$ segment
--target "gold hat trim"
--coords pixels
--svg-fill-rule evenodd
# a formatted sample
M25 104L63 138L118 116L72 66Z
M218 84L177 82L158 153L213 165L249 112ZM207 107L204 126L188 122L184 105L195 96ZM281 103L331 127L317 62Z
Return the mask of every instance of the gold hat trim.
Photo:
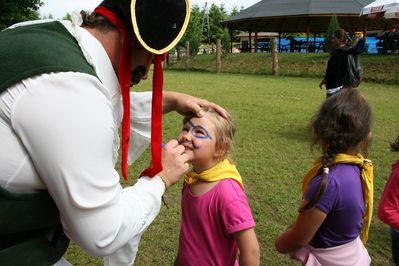
M186 14L183 25L179 33L176 37L169 45L164 48L160 50L155 49L147 45L145 41L143 40L141 36L138 28L137 21L135 13L135 6L136 0L132 0L131 3L131 16L133 28L135 34L141 45L148 51L154 54L163 54L167 52L171 49L177 44L184 34L189 22L190 12L189 0L185 0L186 4Z

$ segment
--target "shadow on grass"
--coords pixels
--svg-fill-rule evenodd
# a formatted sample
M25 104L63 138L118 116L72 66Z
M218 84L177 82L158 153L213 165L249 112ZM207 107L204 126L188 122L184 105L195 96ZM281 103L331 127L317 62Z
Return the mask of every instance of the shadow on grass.
M293 125L282 128L278 130L273 132L276 136L286 139L290 140L294 140L307 143L306 142L310 143L311 139L310 133L311 133L309 128L307 127L309 126L301 125Z

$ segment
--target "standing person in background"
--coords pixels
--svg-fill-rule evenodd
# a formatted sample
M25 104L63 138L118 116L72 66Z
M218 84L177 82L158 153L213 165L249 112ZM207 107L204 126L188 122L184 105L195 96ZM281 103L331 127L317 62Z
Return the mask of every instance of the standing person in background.
M232 147L235 128L231 120L225 119L213 110L208 110L203 117L185 116L183 123L183 128L177 139L185 148L185 152L191 159L189 160L193 168L184 178L185 182L183 186L182 197L182 218L178 254L175 265L187 266L192 265L238 265L237 254L239 250L239 265L246 266L252 266L259 265L260 261L259 246L254 229L255 223L244 191L241 177L231 159L230 151Z
M325 85L327 91L326 98L338 92L344 88L353 87L353 85L349 84L347 80L348 68L348 54L356 55L356 56L364 51L364 40L360 39L356 44L356 45L352 47L352 41L348 33L344 29L339 29L334 32L332 42L334 48L331 52L327 65L326 73L323 79L319 85L320 89L323 89L323 85Z
M304 178L302 186L303 201L299 209L299 213L294 223L290 226L276 239L275 246L280 253L287 253L292 257L298 259L305 265L325 265L360 266L369 265L371 260L364 245L368 238L368 232L371 221L373 205L373 174L371 161L364 159L361 153L365 154L371 135L372 116L370 107L365 98L355 89L343 91L336 95L325 100L320 109L313 119L311 126L313 133L314 143L320 145L322 152L322 157L314 163L313 167Z
M105 265L129 265L133 263L141 236L159 212L162 196L167 187L173 185L188 169L187 161L191 159L184 151L184 147L175 140L169 141L161 151L161 113L175 110L181 114L192 113L203 116L202 107L211 107L228 116L224 109L207 101L183 94L162 91L163 79L161 62L164 54L176 44L183 35L189 20L189 3L183 0L105 0L87 17L73 16L72 21L35 21L16 25L0 33L0 249L0 265L69 265L62 257L68 246L70 239L91 256L104 257ZM152 167L145 171L135 185L122 188L119 175L114 167L118 157L119 141L119 128L122 123L122 174L127 179L127 158L138 157L150 136L152 148ZM130 93L130 86L146 79L149 67L154 62L153 93Z
M399 266L399 200L399 160L393 163L392 168L391 174L386 184L380 200L378 211L378 215L380 220L391 227L391 240L392 258L395 265ZM394 142L390 145L392 151L399 152L399 135Z

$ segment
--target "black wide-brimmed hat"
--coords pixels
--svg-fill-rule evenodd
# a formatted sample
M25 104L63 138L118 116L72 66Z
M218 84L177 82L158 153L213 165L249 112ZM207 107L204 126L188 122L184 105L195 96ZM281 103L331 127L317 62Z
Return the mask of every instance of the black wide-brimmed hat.
M162 171L161 153L162 143L162 91L163 83L162 62L165 58L166 53L178 43L185 31L189 21L190 9L188 0L104 0L94 11L95 14L104 16L114 24L122 34L122 51L120 57L118 72L118 77L121 90L124 113L122 123L122 164L121 168L123 177L127 180L128 176L128 168L127 164L130 130L130 95L131 69L131 48L133 38L137 39L142 46L148 51L156 55L154 59L153 86L152 111L151 142L152 158L151 167L145 170L141 175L153 176Z
M183 35L189 22L190 9L188 0L105 0L99 5L113 12L126 26L133 33L143 46L147 50L155 54L162 54L174 47Z

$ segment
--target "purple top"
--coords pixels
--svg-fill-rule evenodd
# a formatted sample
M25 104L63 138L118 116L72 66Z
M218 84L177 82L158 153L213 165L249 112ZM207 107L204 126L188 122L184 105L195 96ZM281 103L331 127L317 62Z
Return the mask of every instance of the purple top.
M318 209L327 214L326 218L318 230L309 244L314 247L319 248L325 248L338 246L350 242L359 236L361 232L363 224L363 217L365 213L364 208L364 201L359 166L348 164L338 164L330 170L326 189L316 205ZM310 200L314 194L321 180L321 175L317 175L311 182L305 196L305 200Z
M254 227L255 225L247 199L242 189L238 183L231 179L224 179L204 194L197 196L192 194L189 185L184 184L182 196L182 220L179 241L179 265L201 266L204 265L210 266L225 265L238 265L237 258L238 249L233 234Z

